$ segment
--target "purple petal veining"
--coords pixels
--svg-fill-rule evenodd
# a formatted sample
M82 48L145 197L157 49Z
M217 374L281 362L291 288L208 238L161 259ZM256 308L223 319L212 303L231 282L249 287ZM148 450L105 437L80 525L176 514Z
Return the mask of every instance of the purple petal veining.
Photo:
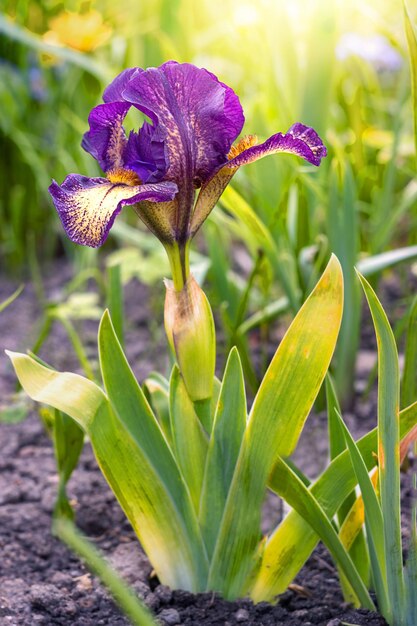
M192 237L206 218L239 167L272 153L283 152L297 155L317 166L326 154L326 149L317 133L311 128L299 123L293 125L286 134L277 133L260 145L254 145L255 137L247 136L232 146L243 128L244 116L239 99L233 90L208 71L187 63L170 61L157 68L129 68L120 73L105 90L103 96L104 103L92 109L89 118L90 129L84 136L82 145L99 163L108 178L90 178L74 174L69 175L61 186L53 182L49 189L66 232L74 242L95 247L104 242L116 216L124 205L134 205L139 215L152 231L167 245L175 241L181 246ZM123 124L125 117L133 105L149 118L137 132L132 130L127 137ZM201 188L195 204L195 189Z
M252 162L270 154L281 152L297 155L314 165L319 166L322 158L326 156L327 151L318 134L311 128L300 123L296 123L288 130L286 134L278 133L273 135L262 144L253 146L245 150L225 164L227 167L238 167Z
M165 202L173 199L177 191L176 185L171 182L133 186L112 183L106 178L91 178L71 173L60 186L54 180L49 188L63 226L70 239L76 243L93 247L101 246L106 239L116 216L125 205L131 205L146 200L156 202Z
M190 64L180 64L170 61L158 68L151 68L134 75L123 92L124 97L151 118L153 122L161 127L161 133L164 137L169 162L166 178L181 184L193 183L198 185L209 177L214 169L224 160L233 142L240 132L244 121L243 112L238 98L235 93L206 70L197 68Z

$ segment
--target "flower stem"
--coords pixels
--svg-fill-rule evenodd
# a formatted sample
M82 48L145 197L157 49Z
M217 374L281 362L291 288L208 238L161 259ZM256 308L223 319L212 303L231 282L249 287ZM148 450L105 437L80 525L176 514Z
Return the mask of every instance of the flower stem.
M170 264L175 291L181 291L183 288L187 280L190 273L189 260L189 242L184 243L186 244L180 245L177 243L166 245L165 248L167 252Z

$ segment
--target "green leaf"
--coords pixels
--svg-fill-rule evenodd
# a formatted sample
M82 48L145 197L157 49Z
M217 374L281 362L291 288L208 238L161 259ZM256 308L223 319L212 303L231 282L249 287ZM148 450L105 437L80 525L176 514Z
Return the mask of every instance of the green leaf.
M292 510L275 530L268 539L263 552L261 565L254 586L249 593L255 602L272 601L279 594L284 592L310 555L320 538L311 527L296 511ZM358 482L351 461L349 451L346 450L334 459L320 477L311 485L310 490L331 520L340 506ZM376 465L375 453L377 446L377 430L376 428L356 442L368 469ZM417 402L400 412L401 439L417 424ZM278 493L281 487L280 474L272 470L268 486Z
M9 297L0 304L0 313L8 307L22 292L24 288L24 285L20 285Z
M415 524L412 531L405 571L406 593L406 622L407 626L412 626L413 624L417 624L417 598L416 594L417 584L417 538L415 528Z
M68 414L76 420L88 434L98 462L107 480L139 538L161 580L167 585L196 591L205 588L207 573L207 560L189 497L180 476L178 480L178 490L183 489L184 497L174 502L171 494L161 479L157 468L153 466L139 443L141 435L141 424L135 424L130 416L124 416L126 423L116 415L109 401L101 389L92 382L74 374L56 372L42 365L28 355L9 353L22 387L34 400L45 403ZM125 382L124 378L119 385L123 392ZM177 509L183 504L183 514Z
M220 524L228 492L235 468L246 424L246 399L242 368L237 348L232 348L226 366L215 415L213 428L209 444L200 505L199 519L209 556L213 553L215 541Z
M338 411L340 414L340 407L333 381L329 373L328 372L325 382L327 408L328 430L330 457L330 461L338 456L346 447L344 435L337 416Z
M170 423L169 402L169 381L164 377L158 373L152 372L144 382L144 392L152 408L154 415L156 416L168 442L172 446L172 439Z
M190 493L194 508L197 515L201 495L208 444L206 435L199 419L195 411L193 403L189 397L178 367L175 365L172 371L170 386L170 405L171 427L174 454Z
M381 504L384 523L384 537L387 566L387 583L390 608L390 612L384 615L388 622L395 618L401 625L401 611L404 606L404 587L401 534L400 503L400 439L399 416L399 374L398 355L394 336L385 313L376 295L364 277L359 275L370 308L377 338L378 352L378 456Z
M133 590L129 588L120 576L109 565L99 553L93 544L80 534L72 523L67 520L59 519L54 524L54 531L58 537L86 562L87 566L96 574L107 587L122 610L134 626L157 626L157 622L153 619L152 615L144 603Z
M400 263L406 261L413 261L417 256L417 245L405 247L360 259L356 264L358 270L364 277L370 277L383 271L383 270L391 268Z
M411 75L412 93L412 104L414 123L415 149L415 155L417 160L417 34L416 29L411 18L407 3L405 0L403 0L405 28L409 51Z
M84 430L88 430L97 413L101 406L106 404L107 400L105 394L95 383L76 374L66 372L64 373L57 372L38 363L27 355L6 350L6 354L10 357L20 382L27 393L33 400L47 404L67 414L78 422Z
M158 423L125 357L111 322L109 314L107 310L103 316L99 331L99 352L103 381L110 400L120 420L127 429L149 464L151 472L155 473L167 492L167 498L187 529L191 550L195 552L195 559L201 559L201 570L198 575L203 575L205 561L200 533L197 527L197 517L193 511L189 495L184 483L188 478L187 474L182 474L183 467L181 463L182 459L177 459L177 463ZM192 459L190 438L185 437L181 443L188 450L188 459ZM176 442L176 434L173 428L174 445ZM189 422L187 414L184 418L185 423ZM130 456L126 456L130 463L133 459ZM166 518L165 524L170 523L170 519ZM109 462L112 455L108 450ZM197 476L199 471L194 467ZM128 506L132 507L133 499ZM190 489L192 498L194 493ZM183 393L187 394L184 387ZM192 405L187 395L188 402Z
M291 324L276 353L267 371L254 401L249 418L248 437L253 442L251 447L256 449L259 455L267 455L273 460L276 455L288 456L294 451L306 419L324 379L333 354L340 326L343 306L343 279L340 265L336 257L332 256L325 272ZM271 431L265 427L270 421Z
M280 485L279 495L310 524L321 538L331 553L335 561L340 567L364 607L374 610L375 607L363 582L355 566L348 553L343 546L334 527L315 497L286 463L283 459L278 459L274 467L275 476L281 478L275 482Z
M260 512L268 477L278 455L289 455L293 450L327 371L335 346L342 315L343 290L341 269L336 257L332 257L321 279L295 318L281 343L270 365L253 404L238 461L229 492L210 570L209 586L217 590L224 585L223 592L230 598L241 594L245 591L245 582L249 574L260 536Z
M67 415L55 409L52 419L54 449L59 478L58 493L57 500L54 509L54 517L65 515L73 520L73 512L66 494L66 485L70 477L78 462L83 447L84 439L84 432L76 421Z
M338 414L340 427L342 428L351 457L352 463L362 495L365 511L365 523L373 576L376 591L380 609L383 615L389 615L389 603L387 593L387 577L384 538L384 524L382 512L374 487L368 473L367 467L356 444L342 419Z
M404 362L403 375L401 389L401 406L406 406L417 399L417 296L413 302L409 311L408 324L404 354Z

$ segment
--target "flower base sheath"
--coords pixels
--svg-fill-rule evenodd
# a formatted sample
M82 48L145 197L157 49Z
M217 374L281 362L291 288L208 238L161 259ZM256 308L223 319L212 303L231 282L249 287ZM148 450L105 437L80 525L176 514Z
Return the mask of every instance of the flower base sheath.
M199 286L191 273L180 292L175 289L171 281L166 281L165 317L165 328L168 340L175 354L189 396L193 402L209 399L212 395L213 381L215 370L215 350L216 346L214 322L210 305L203 291Z

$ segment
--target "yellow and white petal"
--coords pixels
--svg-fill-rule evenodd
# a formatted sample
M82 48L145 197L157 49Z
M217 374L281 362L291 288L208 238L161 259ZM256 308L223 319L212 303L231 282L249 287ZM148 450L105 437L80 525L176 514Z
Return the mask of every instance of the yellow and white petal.
M155 202L166 202L173 199L177 191L177 187L174 183L168 182L140 185L131 185L120 183L116 183L104 178L91 178L71 173L60 186L54 180L49 189L64 228L70 239L76 243L93 247L100 247L106 239L116 217L121 210L123 206L135 204L144 200Z

